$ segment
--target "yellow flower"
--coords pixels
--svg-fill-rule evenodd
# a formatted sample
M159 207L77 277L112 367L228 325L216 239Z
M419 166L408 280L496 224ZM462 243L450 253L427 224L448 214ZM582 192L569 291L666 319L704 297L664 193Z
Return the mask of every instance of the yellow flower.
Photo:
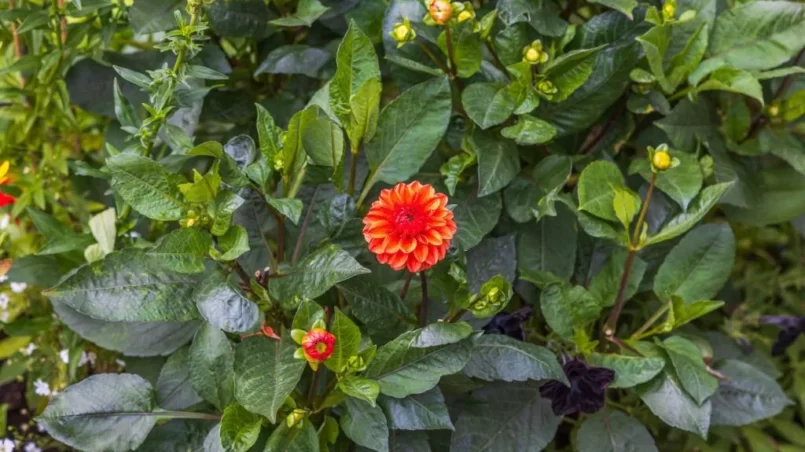
M0 164L0 184L4 184L8 182L8 173L10 166L10 162L7 160Z
M657 151L654 155L652 159L652 163L654 167L660 170L665 170L671 167L672 161L671 157L669 153L665 151Z

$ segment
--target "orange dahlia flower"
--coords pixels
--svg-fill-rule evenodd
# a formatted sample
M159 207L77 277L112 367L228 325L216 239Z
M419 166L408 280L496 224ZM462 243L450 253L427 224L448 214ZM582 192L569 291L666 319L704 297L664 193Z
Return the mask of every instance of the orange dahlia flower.
M417 180L409 184L400 183L391 189L382 190L378 200L373 203L363 222L365 226L363 230L364 238L368 242L370 251L376 254L380 263L387 264L396 270L408 269L412 273L426 270L444 258L457 228L453 218L453 214L447 207L447 198L444 194L436 193L431 185L422 185Z

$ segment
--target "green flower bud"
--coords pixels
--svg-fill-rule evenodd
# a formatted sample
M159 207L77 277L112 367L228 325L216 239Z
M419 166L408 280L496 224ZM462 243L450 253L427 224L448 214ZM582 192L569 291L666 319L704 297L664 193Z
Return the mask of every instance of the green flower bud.
M408 18L404 18L402 22L395 25L390 33L393 39L398 43L397 48L403 47L406 43L414 41L416 38L416 33L411 26Z
M549 60L549 54L543 50L543 46L540 40L537 39L523 49L523 61L529 63L533 65L543 63Z
M289 429L295 427L300 428L303 426L303 422L307 414L305 410L301 409L294 409L286 418L286 423Z
M366 369L367 366L365 360L361 356L357 355L353 355L348 359L347 366L349 371L354 372L360 372Z
M663 6L662 11L663 19L667 21L675 19L675 14L676 0L667 0Z
M549 99L555 94L558 93L558 89L553 83L548 80L541 80L537 85L538 91L544 95Z

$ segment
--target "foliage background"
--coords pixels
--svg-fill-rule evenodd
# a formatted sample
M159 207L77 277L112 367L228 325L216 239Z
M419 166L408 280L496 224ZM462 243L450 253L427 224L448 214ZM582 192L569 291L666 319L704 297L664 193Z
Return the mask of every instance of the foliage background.
M1 156L11 161L13 181L1 190L16 197L1 237L8 278L2 289L10 298L0 329L0 382L4 385L0 425L22 444L62 447L29 420L35 414L64 442L88 450L264 450L348 450L352 447L386 450L599 450L602 443L639 450L671 450L801 450L805 445L805 374L802 339L776 359L769 355L779 329L759 324L760 315L805 315L802 301L805 194L802 53L805 42L805 5L795 2L689 0L673 2L509 0L474 3L476 19L452 24L454 65L450 65L442 27L424 24L425 5L417 0L274 1L242 0L206 2L193 30L184 0L2 1ZM464 320L442 330L415 330L423 293L416 277L402 298L405 275L378 264L366 249L360 217L382 187L414 178L449 194L459 229L449 258L429 272L427 324L444 317ZM347 375L374 381L367 390L338 388L342 399L326 400L339 368L319 378L291 358L293 343L244 338L264 320L278 332L321 315L314 305L329 306L335 332L380 346L374 366ZM619 375L636 378L609 390L605 411L593 416L554 417L536 382L562 377L558 362L565 351L607 368L631 355L634 368L618 367ZM525 343L500 336L470 334L489 321L461 311L498 274L513 294L505 311L532 306ZM634 345L644 358L605 340L601 330L616 299L628 300L615 335L626 339L658 311L656 335ZM647 235L629 237L652 177L649 150L666 143L679 165L659 175L645 218ZM108 416L101 422L54 424L70 409L156 411L142 419ZM105 277L153 285L151 292L114 290L91 297L72 296ZM300 433L282 426L293 405L320 408L332 402L334 409L311 414ZM674 295L683 301L676 317L698 301L703 316L685 325L661 311ZM177 185L194 181L194 170L222 188L191 198ZM523 51L538 38L551 58L537 70L523 61ZM64 389L75 384L105 401L107 407L79 406ZM404 17L410 20L418 39L399 48L390 33ZM436 357L401 382L383 380L418 361L418 353ZM353 114L361 105L378 130L362 139ZM729 376L739 391L707 373L706 365ZM628 255L635 254L631 279L622 277ZM472 30L494 9L493 26ZM321 277L293 277L300 269L315 269ZM194 366L214 377L194 382ZM251 276L268 268L273 284ZM361 57L338 56L340 44ZM627 293L618 295L620 279L629 280ZM11 289L11 282L29 284L21 293ZM387 344L410 344L396 354ZM142 179L158 188L142 192Z

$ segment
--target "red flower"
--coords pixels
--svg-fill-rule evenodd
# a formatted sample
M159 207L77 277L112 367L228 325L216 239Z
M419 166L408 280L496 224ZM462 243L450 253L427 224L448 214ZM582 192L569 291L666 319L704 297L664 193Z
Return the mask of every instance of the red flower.
M306 333L302 340L302 347L307 361L313 363L320 363L326 361L333 353L336 338L332 333L320 328L313 328Z
M10 165L10 161L4 161L0 166L0 185L4 185L8 184L12 182L11 178L8 176L8 172ZM10 205L15 203L16 198L0 191L0 208Z
M365 225L363 233L371 252L375 253L379 262L390 266L397 271L406 268L412 273L426 270L445 257L446 252L457 229L452 213L447 207L447 198L444 194L436 193L431 185L422 185L417 180L409 184L400 183L393 188L382 190L379 199L374 202L363 221Z

